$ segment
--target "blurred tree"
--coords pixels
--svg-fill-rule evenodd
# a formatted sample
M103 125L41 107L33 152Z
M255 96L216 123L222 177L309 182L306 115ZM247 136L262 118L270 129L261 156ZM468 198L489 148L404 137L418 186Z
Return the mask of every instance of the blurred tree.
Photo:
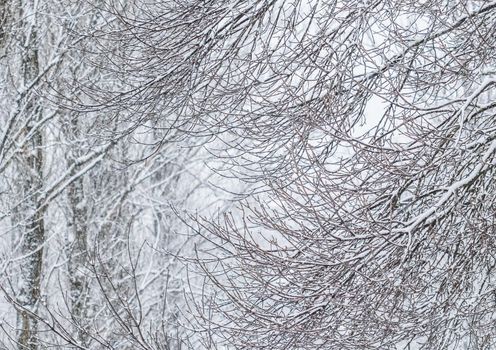
M159 114L164 121L132 128L135 133L123 133L132 123L133 110L112 113L101 106L88 111L76 109L81 103L91 101L85 88L122 89L129 80L119 72L103 70L104 55L93 56L99 40L105 40L105 33L100 29L114 22L103 1L83 2L41 0L0 0L0 186L0 330L0 348L35 349L53 348L110 349L178 349L191 342L189 331L183 327L186 308L184 297L186 272L178 257L179 253L187 253L191 239L171 209L201 208L211 202L212 189L208 185L208 173L196 173L205 157L191 140L180 144L177 131L167 129L173 115ZM107 47L116 55L120 49L118 42ZM196 204L192 196L199 196L205 202ZM161 142L161 152L155 151Z

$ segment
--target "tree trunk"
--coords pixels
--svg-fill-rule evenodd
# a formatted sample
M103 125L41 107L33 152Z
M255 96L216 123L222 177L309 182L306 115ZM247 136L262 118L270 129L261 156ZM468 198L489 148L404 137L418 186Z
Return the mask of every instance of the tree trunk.
M87 260L87 246L88 242L87 231L87 208L84 202L84 177L80 177L68 186L68 199L70 212L69 223L69 231L70 239L68 249L68 266L70 289L70 294L71 316L76 326L75 332L80 343L85 346L89 346L89 340L87 330L87 322L88 312L87 308L88 294L88 278L84 272ZM71 123L70 137L77 140L80 135L78 119L73 119ZM76 143L75 149L71 153L72 159L82 155L78 152Z
M25 258L20 269L20 284L18 302L22 308L19 312L18 317L20 332L18 340L20 349L38 349L38 323L31 313L36 313L40 299L40 293L43 259L43 245L45 237L44 218L44 209L40 200L41 191L43 187L43 137L42 132L36 124L42 119L43 111L41 107L37 102L35 96L30 95L25 102L24 116L27 122L24 132L25 136L30 138L23 149L20 163L23 173L21 181L25 200L20 209L24 220L21 253ZM21 38L22 50L22 64L21 68L24 87L28 86L39 74L38 39L37 37L35 1L26 0L20 2L21 18L25 35Z

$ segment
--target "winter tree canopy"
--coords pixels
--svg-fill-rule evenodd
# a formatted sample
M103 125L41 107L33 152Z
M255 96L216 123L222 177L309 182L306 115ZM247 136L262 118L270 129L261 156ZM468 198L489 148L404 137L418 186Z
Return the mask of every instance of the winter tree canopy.
M496 257L495 224L496 106L496 1L221 0L90 0L82 2L43 0L0 0L0 236L0 283L3 299L0 303L0 347L16 349L70 348L91 349L488 349L496 348Z

